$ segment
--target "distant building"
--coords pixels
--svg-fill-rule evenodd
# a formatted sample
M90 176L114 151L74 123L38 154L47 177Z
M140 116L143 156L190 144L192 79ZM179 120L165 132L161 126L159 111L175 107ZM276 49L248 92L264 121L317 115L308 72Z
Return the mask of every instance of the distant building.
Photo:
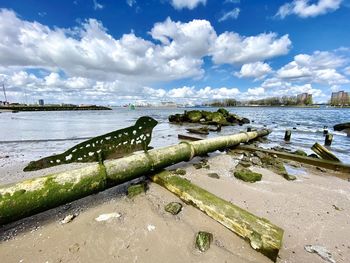
M311 105L312 103L312 94L304 93L302 93L297 95L297 104L306 105Z
M42 99L40 99L39 98L38 103L40 106L44 106L44 100Z
M330 104L335 106L339 106L350 105L349 96L348 92L340 91L338 92L332 92L331 99L331 100Z

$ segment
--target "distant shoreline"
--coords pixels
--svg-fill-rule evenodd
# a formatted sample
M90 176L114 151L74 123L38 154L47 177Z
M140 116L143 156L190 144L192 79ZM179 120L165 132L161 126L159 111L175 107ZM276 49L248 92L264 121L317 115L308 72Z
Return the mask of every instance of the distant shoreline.
M112 110L111 108L103 106L94 106L96 105L88 106L60 106L56 105L52 106L47 105L45 106L31 106L15 105L13 106L0 106L0 110L16 112L25 111L72 111L93 110Z

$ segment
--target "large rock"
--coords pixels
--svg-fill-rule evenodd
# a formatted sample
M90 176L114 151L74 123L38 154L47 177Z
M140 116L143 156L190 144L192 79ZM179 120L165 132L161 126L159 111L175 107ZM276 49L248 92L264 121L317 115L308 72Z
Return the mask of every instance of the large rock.
M206 121L212 121L213 116L213 112L207 111L202 111L202 114Z
M195 111L189 111L186 113L186 117L188 118L190 122L195 122L193 123L199 122L202 118L203 117L201 111L193 110Z
M253 172L250 170L246 168L242 168L240 169L239 169L234 172L234 176L237 178L246 182L252 182L252 183L257 181L261 181L262 177L262 174Z
M214 112L212 116L212 122L214 122L218 124L225 124L227 123L226 118L221 114L223 113L218 112Z

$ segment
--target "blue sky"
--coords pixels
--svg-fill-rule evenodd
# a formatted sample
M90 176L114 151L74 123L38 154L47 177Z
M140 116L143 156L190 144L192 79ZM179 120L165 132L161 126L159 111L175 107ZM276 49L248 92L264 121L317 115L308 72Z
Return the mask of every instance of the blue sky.
M119 105L130 102L135 103L173 101L193 104L215 99L233 98L244 100L273 96L294 95L303 92L312 93L316 102L327 102L332 91L343 90L350 91L350 21L350 1L340 0L283 0L275 1L253 0L154 0L150 1L130 0L102 0L24 1L18 0L0 1L0 82L5 84L10 101L31 102L43 97L47 102L86 103Z

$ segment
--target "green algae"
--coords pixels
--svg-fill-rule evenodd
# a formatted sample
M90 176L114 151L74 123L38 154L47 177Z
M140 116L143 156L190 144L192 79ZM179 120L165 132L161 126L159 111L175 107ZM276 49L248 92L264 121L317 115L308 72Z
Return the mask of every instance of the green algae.
M127 194L128 198L132 198L131 199L138 195L147 191L147 184L146 182L142 182L142 183L131 185L129 186L127 190Z
M182 204L178 202L171 202L167 204L164 208L165 211L173 215L177 215L182 209Z
M213 240L213 234L208 232L203 231L199 231L196 236L196 240L195 243L197 248L202 252L203 252L207 251L210 247L210 245Z
M246 168L242 168L240 169L239 169L234 172L234 176L237 178L246 182L250 182L252 183L257 181L261 181L262 177L262 174L253 172L250 170Z

